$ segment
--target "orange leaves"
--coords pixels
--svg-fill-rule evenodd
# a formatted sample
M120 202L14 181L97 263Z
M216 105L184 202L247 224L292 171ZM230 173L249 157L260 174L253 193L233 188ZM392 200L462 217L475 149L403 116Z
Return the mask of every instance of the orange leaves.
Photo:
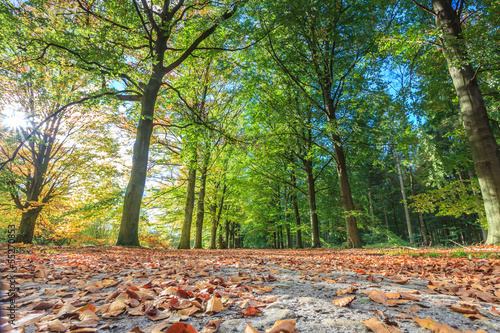
M237 312L245 316L251 316L253 317L262 315L263 313L259 308L251 306L250 306L239 312Z
M358 289L352 286L351 286L346 289L342 290L337 290L337 296L341 297L342 296L345 294L355 293Z
M169 327L166 332L167 333L197 333L196 329L192 326L191 325L180 322L177 322Z
M383 291L377 290L372 290L370 294L368 295L370 299L378 303L385 305L387 305L387 300L388 300L387 296Z
M288 320L278 320L273 326L270 330L266 330L266 333L293 333L298 332L295 330L296 320L294 319L290 319ZM248 323L247 323L245 328L244 333L260 333Z
M376 333L399 333L402 331L396 327L392 326L380 321L376 318L370 318L372 319L363 321L363 324L371 330Z
M431 318L427 317L426 319L414 318L413 318L415 322L417 322L420 327L424 328L429 329L433 332L440 333L459 333L461 332L447 325L442 324L438 323L431 319Z
M348 296L350 297L346 297L339 299L333 300L333 304L340 307L345 307L349 305L353 302L356 297L357 296Z
M451 306L450 309L457 312L465 314L475 314L479 313L479 312L475 306L471 305L463 304L465 305L455 306Z

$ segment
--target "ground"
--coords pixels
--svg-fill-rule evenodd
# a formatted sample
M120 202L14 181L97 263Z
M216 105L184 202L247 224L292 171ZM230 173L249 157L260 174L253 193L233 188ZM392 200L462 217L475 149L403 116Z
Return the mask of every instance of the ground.
M469 248L458 250L426 249L342 250L171 250L112 247L66 248L30 247L10 258L5 254L0 261L3 294L2 308L7 311L11 303L16 305L14 325L8 324L8 318L2 318L2 331L21 332L127 332L168 333L195 332L211 333L298 332L500 332L500 253L498 248ZM9 292L13 286L19 288L15 293Z

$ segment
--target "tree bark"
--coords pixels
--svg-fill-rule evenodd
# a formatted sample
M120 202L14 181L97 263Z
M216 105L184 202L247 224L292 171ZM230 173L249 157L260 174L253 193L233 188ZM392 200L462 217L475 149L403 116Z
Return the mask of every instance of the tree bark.
M295 221L296 227L296 247L299 248L303 248L303 245L301 231L301 227L300 214L298 206L297 197L295 191L292 195L292 201L294 212ZM291 179L292 183L296 185L296 179L294 174L292 174Z
M411 221L409 213L406 195L406 191L405 190L403 177L400 165L400 158L398 153L395 149L394 152L396 158L397 166L397 167L400 185L401 194L402 194L404 208L405 216L407 224L408 234L410 242L413 245L415 242L412 230Z
M198 198L197 211L196 228L196 232L194 248L197 249L203 249L202 242L203 228L203 224L205 209L205 204L206 182L208 169L208 165L209 157L207 159L208 152L205 153L204 162L202 168L200 180L200 189Z
M214 203L210 206L210 210L212 217L211 235L210 242L210 249L215 249L217 248L216 243L217 230L218 226L216 213L217 211L217 205L218 204Z
M317 248L321 247L320 240L319 224L317 215L316 210L316 201L315 184L315 180L313 174L313 168L312 161L303 158L302 162L303 162L306 173L308 192L308 199L310 215L311 231L312 236L311 243L312 248Z
M196 171L196 161L191 161L191 165L189 169L187 189L186 202L184 220L182 228L181 237L178 249L190 249L190 241L192 220L194 207L195 195Z
M136 140L134 144L132 166L129 182L126 191L124 199L122 217L118 237L115 245L124 246L140 246L138 234L139 219L142 200L146 180L150 141L153 129L153 125L154 109L157 97L161 84L161 74L156 74L150 80L145 90L142 98L141 115L137 129Z
M34 232L36 224L36 221L42 209L41 207L28 207L27 210L22 213L20 226L17 234L15 238L15 243L21 243L30 244L33 242Z
M480 185L485 207L488 229L487 244L500 244L500 152L490 125L486 108L476 77L476 73L473 69L463 42L461 20L458 14L452 6L450 1L444 0L432 0L436 25L441 32L442 51L447 62L449 72L453 82L459 101L462 121L470 144L473 160Z
M347 235L347 241L348 247L357 248L361 248L361 243L359 235L359 231L357 225L356 217L352 215L355 211L350 185L348 178L346 161L343 149L340 143L340 138L336 135L332 135L332 141L333 139L337 166L337 171L339 178L339 183L341 199L345 215Z

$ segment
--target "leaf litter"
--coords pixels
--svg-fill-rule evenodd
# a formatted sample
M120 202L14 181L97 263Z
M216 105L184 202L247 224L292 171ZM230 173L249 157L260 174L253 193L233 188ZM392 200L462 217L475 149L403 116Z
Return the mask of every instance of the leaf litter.
M110 248L63 249L51 254L46 254L40 246L27 255L16 255L16 282L21 288L15 297L17 317L13 327L2 317L2 331L23 332L133 332L141 333L178 332L198 333L233 332L310 332L318 319L316 332L356 332L366 329L376 332L417 332L421 327L431 332L494 332L500 329L500 317L497 309L500 302L500 261L492 259L470 260L459 258L417 258L405 255L380 255L369 250L238 250L192 251ZM4 279L11 274L5 262L0 262L0 271Z

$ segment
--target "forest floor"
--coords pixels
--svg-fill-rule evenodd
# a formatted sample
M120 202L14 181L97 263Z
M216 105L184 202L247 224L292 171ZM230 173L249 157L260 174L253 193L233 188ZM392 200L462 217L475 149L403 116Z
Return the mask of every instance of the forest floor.
M0 261L3 296L1 306L5 312L13 301L16 306L16 319L13 326L3 317L0 332L84 332L185 333L325 332L500 332L500 247L486 247L451 250L437 249L415 250L406 248L378 250L170 250L112 247L65 248L32 247L26 253L16 254L12 267L5 254ZM9 298L9 282L14 277L18 290L13 298Z

